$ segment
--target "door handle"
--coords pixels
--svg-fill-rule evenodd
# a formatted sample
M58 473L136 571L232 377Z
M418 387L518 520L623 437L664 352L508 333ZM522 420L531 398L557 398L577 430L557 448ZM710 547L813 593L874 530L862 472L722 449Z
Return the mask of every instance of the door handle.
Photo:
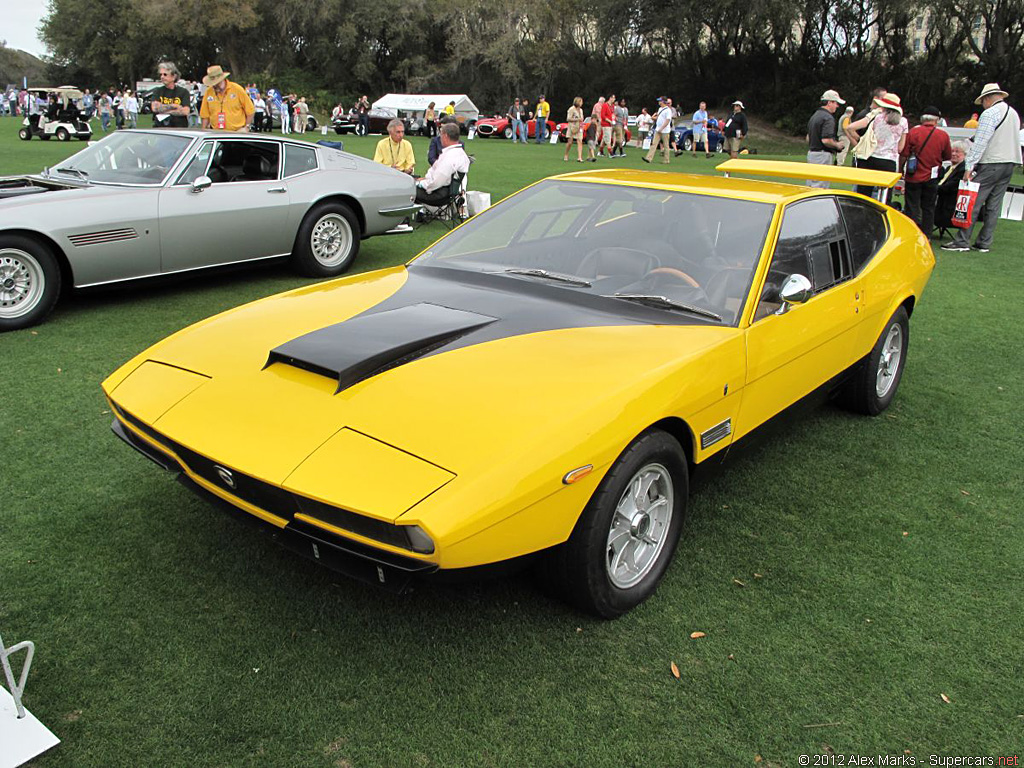
M276 187L274 188L270 188L266 191L269 193L284 193L287 191L285 187Z

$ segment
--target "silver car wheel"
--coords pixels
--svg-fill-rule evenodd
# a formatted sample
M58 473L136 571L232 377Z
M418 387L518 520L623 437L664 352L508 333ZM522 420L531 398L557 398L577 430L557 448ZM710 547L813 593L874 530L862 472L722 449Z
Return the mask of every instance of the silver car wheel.
M45 285L45 277L42 266L36 258L23 250L12 248L5 248L0 251L0 318L17 318L31 312L43 298Z
M353 237L352 230L347 220L341 215L334 213L328 213L321 217L314 226L310 238L310 249L317 262L326 267L333 267L343 262L347 257L351 249Z
M890 328L882 347L876 374L876 396L882 398L887 394L895 381L899 370L903 349L903 334L902 327L895 322Z
M606 572L612 584L619 589L628 589L636 585L652 570L666 543L673 513L674 488L670 473L662 464L652 463L644 466L634 475L616 507L607 539L606 554Z

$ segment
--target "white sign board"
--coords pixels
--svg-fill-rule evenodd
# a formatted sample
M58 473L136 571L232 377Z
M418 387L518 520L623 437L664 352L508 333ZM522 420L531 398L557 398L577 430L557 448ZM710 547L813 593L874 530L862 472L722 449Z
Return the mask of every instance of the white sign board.
M25 763L58 744L60 740L26 709L24 718L18 718L14 698L0 685L0 768L14 768Z

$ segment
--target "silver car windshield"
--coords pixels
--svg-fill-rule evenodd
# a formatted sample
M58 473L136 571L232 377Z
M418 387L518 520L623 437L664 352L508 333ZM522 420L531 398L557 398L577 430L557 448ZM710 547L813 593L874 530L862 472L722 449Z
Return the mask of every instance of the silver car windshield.
M182 154L192 142L193 138L169 133L119 131L90 146L59 164L55 170L91 182L117 184L140 184L151 185L161 183Z
M420 265L489 272L513 279L538 281L557 288L599 294L613 301L640 303L670 312L687 312L729 325L737 323L747 297L775 207L771 204L714 196L617 185L551 179L527 189L463 225L414 262L413 267Z

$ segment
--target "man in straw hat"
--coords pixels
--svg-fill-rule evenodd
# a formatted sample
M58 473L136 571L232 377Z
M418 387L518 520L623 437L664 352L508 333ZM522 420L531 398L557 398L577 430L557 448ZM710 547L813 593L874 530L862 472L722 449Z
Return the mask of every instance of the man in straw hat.
M996 83L985 84L975 103L983 107L974 141L966 157L964 179L980 184L971 226L957 231L952 241L942 246L945 251L969 251L970 237L974 223L981 214L984 219L981 231L974 243L974 249L986 254L991 247L997 222L1001 212L1002 200L1015 168L1022 164L1022 152L1019 140L1020 118L1017 112L1004 101L1008 94Z
M820 106L813 114L808 123L807 138L808 142L807 163L831 166L835 164L835 156L843 147L836 135L836 121L834 115L839 105L846 103L835 90L829 89L822 94ZM829 188L829 181L807 180L807 187Z
M743 111L745 107L742 101L737 100L732 103L733 109L733 113L725 123L723 131L726 141L726 146L731 158L737 158L743 138L747 135L748 131L747 119Z
M228 131L247 132L253 121L255 110L253 103L249 95L243 87L226 79L231 73L224 71L220 65L211 65L203 79L203 83L207 88L204 94L200 114L203 128L215 128Z

